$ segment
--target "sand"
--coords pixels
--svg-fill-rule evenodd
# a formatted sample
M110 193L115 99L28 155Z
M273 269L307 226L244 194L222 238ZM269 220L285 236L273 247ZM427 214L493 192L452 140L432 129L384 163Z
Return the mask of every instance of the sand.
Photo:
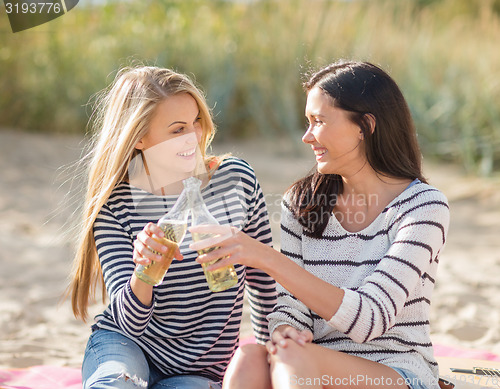
M24 367L43 364L76 367L80 366L91 323L83 323L74 319L68 301L59 302L67 284L72 260L72 240L63 234L70 228L67 223L75 220L75 206L66 197L72 172L63 168L78 159L85 143L80 136L31 134L3 129L0 133L0 318L0 367ZM439 163L425 162L425 172L431 183L441 189L450 199L452 218L447 246L443 252L432 305L433 342L454 347L480 349L500 354L500 304L498 283L500 271L500 195L496 189L500 187L499 179L482 179L468 176L456 166ZM247 142L229 142L213 146L217 152L232 152L252 164L260 181L269 206L275 247L279 248L279 203L281 195L291 182L306 173L313 165L313 158L305 147L295 150L264 140ZM251 335L248 313L246 309L242 331L244 336ZM102 310L102 304L98 303L90 307L93 314Z

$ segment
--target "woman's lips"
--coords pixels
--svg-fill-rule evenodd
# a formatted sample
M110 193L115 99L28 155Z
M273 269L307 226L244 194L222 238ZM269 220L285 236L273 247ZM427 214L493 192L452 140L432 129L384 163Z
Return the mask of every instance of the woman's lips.
M313 148L313 151L316 157L316 160L320 160L327 152L327 149L325 148Z
M183 152L177 153L178 156L189 159L190 158L194 156L195 154L196 148L189 150Z

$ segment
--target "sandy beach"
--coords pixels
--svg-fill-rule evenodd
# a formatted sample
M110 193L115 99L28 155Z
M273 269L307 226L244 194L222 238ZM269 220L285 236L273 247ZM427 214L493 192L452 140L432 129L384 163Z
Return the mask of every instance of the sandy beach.
M63 235L75 219L74 213L77 197L70 201L66 195L71 184L72 170L64 169L78 159L85 144L81 136L32 134L3 129L0 133L0 329L0 367L26 367L40 364L76 367L80 366L91 323L81 323L74 318L68 301L61 302L61 297L66 287L72 260L72 237ZM425 173L430 183L443 191L449 198L452 218L447 245L442 254L432 306L433 342L455 347L485 350L500 354L500 301L498 297L500 264L500 180L475 178L467 175L457 166L425 161ZM306 147L299 150L284 148L280 145L261 140L257 141L216 144L213 152L229 152L248 161L254 167L266 197L271 219L275 247L279 249L279 201L284 190L294 181L312 168L313 158ZM247 313L242 328L243 336L252 335ZM102 304L98 303L92 306L91 313L95 314L102 310Z

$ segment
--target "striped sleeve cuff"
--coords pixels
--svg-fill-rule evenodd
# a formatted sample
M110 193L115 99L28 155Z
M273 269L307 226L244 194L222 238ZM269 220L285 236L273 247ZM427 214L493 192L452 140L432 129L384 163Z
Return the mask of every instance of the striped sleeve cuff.
M152 316L156 299L154 292L151 304L149 306L142 303L133 292L129 280L126 285L123 295L123 310L119 313L120 321L120 326L124 331L133 336L138 337L142 335L148 324Z
M337 330L349 336L354 341L358 343L363 343L371 331L370 327L364 328L359 327L363 325L363 321L359 319L361 315L362 305L362 300L360 295L354 291L346 288L341 288L345 291L341 305L337 311L328 322L328 324Z

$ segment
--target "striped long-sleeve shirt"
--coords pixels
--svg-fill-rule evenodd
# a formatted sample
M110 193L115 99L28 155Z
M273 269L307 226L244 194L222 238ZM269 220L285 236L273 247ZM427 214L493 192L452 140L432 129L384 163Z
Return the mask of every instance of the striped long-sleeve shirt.
M258 342L263 343L269 338L267 317L276 303L275 282L265 272L240 265L235 266L238 276L238 284L226 291L214 293L209 290L202 268L195 260L197 253L189 249L192 238L189 231L179 249L185 258L181 261L173 260L162 284L153 288L153 303L149 306L143 305L132 292L130 282L135 266L133 259L133 240L148 222L157 222L175 203L177 196L156 196L122 182L117 186L104 206L94 224L94 235L110 304L104 312L96 317L97 327L119 332L131 338L143 349L158 368L168 375L195 374L218 380L222 379L225 370L238 344L244 293L246 288L251 308L251 319L254 332ZM202 194L209 210L220 224L238 226L247 234L266 244L271 244L271 234L266 206L260 186L250 166L238 158L227 158L214 174L206 187L202 188Z
M449 208L445 196L435 188L417 181L391 202L371 224L360 232L348 232L341 225L335 216L331 216L328 224L320 239L316 239L306 232L293 216L285 199L282 209L281 247L284 254L314 275L344 290L345 294L338 310L328 322L310 310L278 284L278 303L269 319L271 332L280 325L287 324L299 329L310 329L314 335L314 343L336 350L382 363L388 366L408 369L413 372L430 388L437 387L438 366L433 356L433 350L430 338L429 315L430 299L434 287L439 255L445 243L449 222Z

